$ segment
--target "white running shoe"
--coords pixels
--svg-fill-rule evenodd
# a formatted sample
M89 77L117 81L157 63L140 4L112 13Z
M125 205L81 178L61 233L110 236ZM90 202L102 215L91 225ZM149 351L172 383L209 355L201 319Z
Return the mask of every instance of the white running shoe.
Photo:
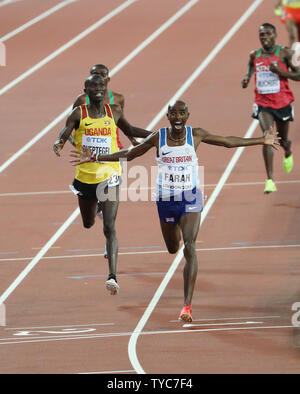
M111 295L117 295L119 292L120 288L115 279L110 279L106 281L106 289L109 291Z

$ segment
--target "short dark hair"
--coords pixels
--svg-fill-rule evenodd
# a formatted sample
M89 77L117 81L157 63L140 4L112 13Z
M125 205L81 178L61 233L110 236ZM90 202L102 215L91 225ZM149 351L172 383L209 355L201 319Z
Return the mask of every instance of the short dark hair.
M260 26L259 30L261 27L271 28L274 32L276 35L276 27L270 23L264 23Z
M176 102L169 104L168 108L168 112L174 108L176 104L180 104L183 105L185 110L188 110L188 106L187 105L184 101L180 100L177 100Z
M98 68L106 70L109 75L109 71L108 67L102 64L97 64L93 66L92 66L90 70L90 74L91 73L93 69L98 69Z
M91 81L92 80L97 79L101 79L104 83L104 79L101 75L95 74L91 74L93 75L90 75L85 79L84 84L85 89L89 84Z

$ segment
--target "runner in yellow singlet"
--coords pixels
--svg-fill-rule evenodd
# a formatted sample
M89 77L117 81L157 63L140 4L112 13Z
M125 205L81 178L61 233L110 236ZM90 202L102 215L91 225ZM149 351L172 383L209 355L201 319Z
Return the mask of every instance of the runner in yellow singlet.
M145 138L151 133L147 131L131 126L124 117L120 106L105 104L104 100L106 91L106 85L102 76L93 74L85 80L85 92L89 97L90 103L75 108L67 119L66 124L55 143L53 149L58 156L74 130L74 139L78 152L85 151L86 148L98 154L107 154L119 151L117 140L117 126L129 137ZM119 186L121 171L121 167L118 161L109 163L101 162L87 163L77 166L72 189L77 196L83 224L86 229L94 226L98 203L103 213L103 231L106 238L108 253L109 276L106 282L106 288L113 295L118 294L119 290L116 275L116 270L118 250L118 241L116 236L115 223L119 201Z

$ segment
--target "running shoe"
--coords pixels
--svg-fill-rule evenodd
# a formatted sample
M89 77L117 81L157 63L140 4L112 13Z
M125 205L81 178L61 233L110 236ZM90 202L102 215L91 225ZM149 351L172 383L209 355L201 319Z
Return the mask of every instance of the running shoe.
M276 185L275 184L273 180L271 179L267 179L265 185L264 193L266 194L270 194L269 193L277 191Z
M191 312L192 306L190 305L184 305L184 306L181 311L179 316L179 320L183 321L187 323L191 323L192 321L192 317Z
M292 171L293 165L293 155L291 154L290 156L286 157L284 157L283 162L283 168L286 173L288 173Z
M115 279L110 279L106 281L106 288L110 293L112 295L117 295L119 292L120 288Z

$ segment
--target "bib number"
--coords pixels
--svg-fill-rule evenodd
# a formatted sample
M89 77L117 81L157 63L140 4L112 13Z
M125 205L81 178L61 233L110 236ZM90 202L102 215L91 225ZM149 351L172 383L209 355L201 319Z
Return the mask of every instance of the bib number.
M280 90L280 80L278 75L269 71L263 71L257 73L257 89L259 94L271 94L278 93Z

